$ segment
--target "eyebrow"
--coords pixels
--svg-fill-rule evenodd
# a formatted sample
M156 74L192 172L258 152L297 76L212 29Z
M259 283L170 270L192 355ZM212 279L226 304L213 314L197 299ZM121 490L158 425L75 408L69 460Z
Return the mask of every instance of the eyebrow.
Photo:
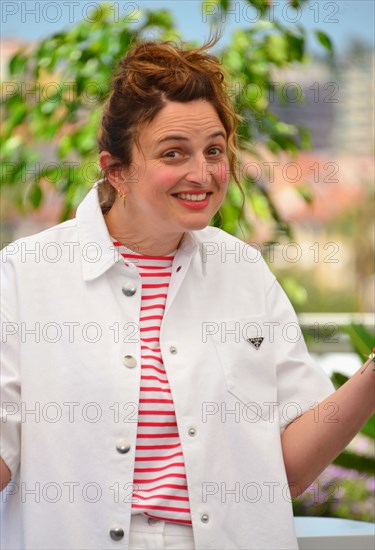
M189 141L189 138L185 137L186 136L174 135L169 135L157 141L157 145L158 145L167 141L173 141L171 140L178 141ZM218 137L223 137L226 141L226 134L222 131L218 131L213 133L208 136L208 140Z

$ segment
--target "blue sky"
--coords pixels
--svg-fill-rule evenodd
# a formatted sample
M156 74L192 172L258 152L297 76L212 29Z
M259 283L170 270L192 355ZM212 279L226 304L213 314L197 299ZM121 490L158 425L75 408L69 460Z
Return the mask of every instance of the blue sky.
M351 39L362 39L374 48L374 23L375 17L373 0L311 0L301 13L297 13L287 7L285 0L274 0L274 13L276 18L287 24L300 23L309 29L319 29L329 33L338 52L343 53ZM16 1L1 0L1 34L3 38L38 39L70 26L85 16L101 2L65 0L59 2L46 0L40 1ZM208 2L206 11L202 13L202 4L200 0L139 0L135 1L118 1L110 2L113 6L113 17L122 17L132 14L136 8L158 9L163 8L169 9L173 14L178 27L185 39L203 41L209 34L209 24L212 19L210 12L215 9L214 2ZM228 41L234 29L248 27L257 17L256 11L240 0L232 0L232 13L227 15L225 25L224 44Z

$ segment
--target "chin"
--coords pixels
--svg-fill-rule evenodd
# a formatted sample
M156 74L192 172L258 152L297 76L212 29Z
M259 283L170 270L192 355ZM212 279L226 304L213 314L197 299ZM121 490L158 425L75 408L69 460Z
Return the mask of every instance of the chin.
M185 229L185 231L191 231L203 229L209 225L210 221L210 219L205 219L207 220L197 220L188 224L186 224Z

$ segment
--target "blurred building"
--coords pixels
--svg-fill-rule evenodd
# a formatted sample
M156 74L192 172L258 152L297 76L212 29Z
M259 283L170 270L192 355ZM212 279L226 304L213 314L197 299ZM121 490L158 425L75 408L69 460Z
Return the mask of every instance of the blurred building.
M361 154L373 153L375 140L374 131L374 108L375 94L374 73L375 51L366 51L356 58L340 61L337 72L337 77L340 87L340 101L336 107L335 112L334 142L338 150Z
M335 108L339 101L339 84L334 78L330 69L326 64L315 61L308 65L302 66L295 70L290 69L276 72L275 76L276 92L269 105L270 110L286 123L307 128L310 132L313 149L317 151L328 151L334 149Z
M287 123L305 127L311 132L313 150L338 152L346 151L357 154L371 154L374 150L374 99L375 95L374 72L375 51L366 50L358 54L340 59L332 66L325 62L316 60L305 67L279 72L276 76L276 88L279 92L270 103L270 108L279 118Z

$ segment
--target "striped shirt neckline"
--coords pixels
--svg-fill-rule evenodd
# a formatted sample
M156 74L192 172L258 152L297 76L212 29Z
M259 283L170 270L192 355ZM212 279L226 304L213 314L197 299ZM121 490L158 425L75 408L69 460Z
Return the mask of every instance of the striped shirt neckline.
M173 260L176 253L178 249L176 249L167 255L154 255L142 254L132 250L128 248L120 242L115 239L111 236L114 246L117 247L121 255L125 261L125 265L133 264L140 269L144 268L159 269L164 269L172 266ZM156 261L159 263L156 266Z

